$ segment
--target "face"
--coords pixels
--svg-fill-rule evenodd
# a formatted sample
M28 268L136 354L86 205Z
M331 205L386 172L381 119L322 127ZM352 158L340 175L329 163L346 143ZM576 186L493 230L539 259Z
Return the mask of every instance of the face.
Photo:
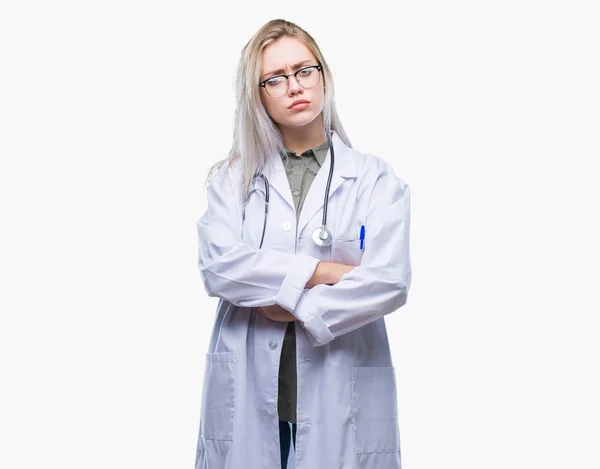
M316 86L306 89L301 86L293 75L288 78L289 87L286 93L279 97L271 97L267 92L264 87L260 87L261 99L270 117L281 127L300 127L310 123L321 114L324 102L324 83L322 71L315 70L311 72L319 75L319 80ZM319 63L310 50L303 42L295 38L284 36L267 46L262 53L262 67L259 81L261 82L274 76L291 74L309 65L318 65ZM291 107L295 100L305 100L310 102L305 105ZM302 83L302 72L298 76Z

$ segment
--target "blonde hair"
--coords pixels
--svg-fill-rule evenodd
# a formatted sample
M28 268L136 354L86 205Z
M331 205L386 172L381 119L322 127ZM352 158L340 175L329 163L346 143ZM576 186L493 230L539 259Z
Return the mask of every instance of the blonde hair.
M325 60L315 40L304 30L294 23L281 19L274 19L262 26L250 39L241 51L236 74L236 105L232 146L227 157L211 165L205 184L209 184L213 174L224 164L231 165L240 157L243 169L242 184L242 192L245 198L248 194L254 176L261 173L267 162L268 156L274 153L282 154L285 150L281 133L267 112L261 100L259 86L263 49L283 36L293 37L303 41L323 67L322 71L325 89L324 104L322 113L323 127L326 136L330 136L331 130L335 130L340 138L347 146L351 145L337 114L334 99L333 77Z

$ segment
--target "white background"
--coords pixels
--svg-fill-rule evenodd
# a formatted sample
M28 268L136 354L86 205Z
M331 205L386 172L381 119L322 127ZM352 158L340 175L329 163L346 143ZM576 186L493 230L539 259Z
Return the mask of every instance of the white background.
M411 187L413 283L408 304L386 318L396 364L403 469L600 468L599 286L598 161L600 154L600 18L593 2L574 1L266 2L105 1L3 2L0 8L0 372L0 468L192 469L195 457L204 363L217 300L206 296L197 266L196 222L205 210L205 178L209 165L226 156L231 144L234 107L234 72L241 49L252 34L270 19L281 17L303 26L318 42L334 74L338 110L354 148L385 158Z

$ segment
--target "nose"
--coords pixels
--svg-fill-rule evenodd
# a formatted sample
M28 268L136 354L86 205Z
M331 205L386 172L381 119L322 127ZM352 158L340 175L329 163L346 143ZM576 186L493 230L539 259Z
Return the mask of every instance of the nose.
M299 91L303 89L294 75L292 75L288 77L288 93L295 94Z

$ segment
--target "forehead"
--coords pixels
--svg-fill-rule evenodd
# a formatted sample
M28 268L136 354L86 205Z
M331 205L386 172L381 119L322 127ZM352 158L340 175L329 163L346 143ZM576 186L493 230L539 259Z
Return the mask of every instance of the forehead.
M314 56L308 47L301 40L294 38L285 36L280 38L263 49L262 54L262 62L261 73L266 73L273 70L286 68L304 60L315 60Z

